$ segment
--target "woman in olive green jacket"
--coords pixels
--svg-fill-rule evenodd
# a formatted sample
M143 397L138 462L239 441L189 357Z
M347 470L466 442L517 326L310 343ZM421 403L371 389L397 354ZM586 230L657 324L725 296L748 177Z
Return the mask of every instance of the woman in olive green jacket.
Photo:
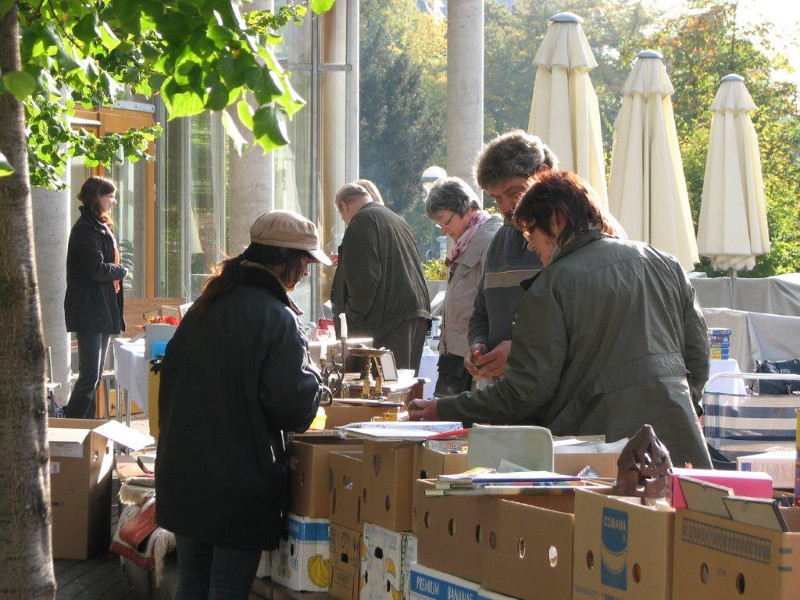
M676 259L641 242L623 241L603 233L605 219L588 186L573 174L563 171L539 174L514 211L516 221L545 266L541 273L523 285L527 288L517 312L505 380L485 390L419 403L419 410L412 411L412 418L457 420L498 424L525 423L549 427L555 435L604 434L609 442L631 436L644 424L650 424L669 450L675 466L711 467L711 462L697 417L702 389L710 371L706 327L691 285Z

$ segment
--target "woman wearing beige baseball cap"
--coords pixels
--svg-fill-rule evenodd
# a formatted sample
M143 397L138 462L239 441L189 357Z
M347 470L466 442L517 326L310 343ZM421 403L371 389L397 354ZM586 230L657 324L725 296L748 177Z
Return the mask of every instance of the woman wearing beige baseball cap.
M251 229L251 244L240 255L223 262L220 272L209 280L202 293L182 321L166 350L160 377L159 406L160 430L156 463L157 523L176 534L179 569L179 597L214 597L224 589L232 597L247 598L263 550L275 549L284 528L282 516L287 504L287 460L285 432L306 430L315 416L323 387L320 375L308 358L307 342L296 318L301 312L287 294L308 273L307 264L316 261L328 265L314 223L290 211L275 211L260 216Z

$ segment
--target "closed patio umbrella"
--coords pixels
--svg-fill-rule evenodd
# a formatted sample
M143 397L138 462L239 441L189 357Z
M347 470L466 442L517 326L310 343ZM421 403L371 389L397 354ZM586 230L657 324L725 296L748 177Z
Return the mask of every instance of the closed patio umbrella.
M710 258L714 269L731 271L732 278L741 269L753 269L757 255L770 252L770 245L758 140L749 114L756 107L744 84L744 79L738 75L732 74L724 77L712 104L711 131L705 173L697 238L699 253Z
M588 73L597 65L581 25L582 19L571 13L559 13L550 19L548 31L534 59L537 69L534 85L528 132L541 138L556 154L561 168L575 172L590 183L600 197L603 207L607 208L606 176L603 154L599 103Z
M699 259L671 100L674 90L662 61L662 55L654 51L643 51L638 54L632 72L624 84L622 105L615 122L615 133L612 153L609 203L611 211L619 220L631 239L645 241L660 250L674 255L686 271L691 271Z

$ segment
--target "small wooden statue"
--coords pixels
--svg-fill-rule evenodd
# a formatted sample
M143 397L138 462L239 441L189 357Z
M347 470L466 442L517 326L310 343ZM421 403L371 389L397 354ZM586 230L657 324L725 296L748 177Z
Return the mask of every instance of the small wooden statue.
M628 442L623 449L617 462L618 474L613 489L614 495L633 496L645 498L660 498L665 496L667 477L673 467L668 451L649 424L645 424Z

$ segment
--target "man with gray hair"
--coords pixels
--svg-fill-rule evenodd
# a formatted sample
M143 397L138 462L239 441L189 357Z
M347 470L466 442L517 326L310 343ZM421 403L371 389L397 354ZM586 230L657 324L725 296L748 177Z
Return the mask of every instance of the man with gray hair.
M336 315L344 311L350 334L371 336L375 347L385 347L393 351L397 367L418 370L430 314L430 301L413 232L404 220L385 206L374 201L369 191L361 185L353 183L344 185L336 194L335 205L347 227L340 248L339 261L331 295Z
M494 236L487 250L483 275L479 283L468 331L470 354L465 357L465 365L475 379L485 379L503 376L511 343L512 326L523 291L519 283L536 275L543 266L537 255L529 250L522 234L512 222L512 215L518 201L527 188L527 181L539 171L557 168L557 159L551 150L537 137L520 130L514 130L496 137L484 146L476 161L473 172L477 184L496 201L504 220L503 225Z

